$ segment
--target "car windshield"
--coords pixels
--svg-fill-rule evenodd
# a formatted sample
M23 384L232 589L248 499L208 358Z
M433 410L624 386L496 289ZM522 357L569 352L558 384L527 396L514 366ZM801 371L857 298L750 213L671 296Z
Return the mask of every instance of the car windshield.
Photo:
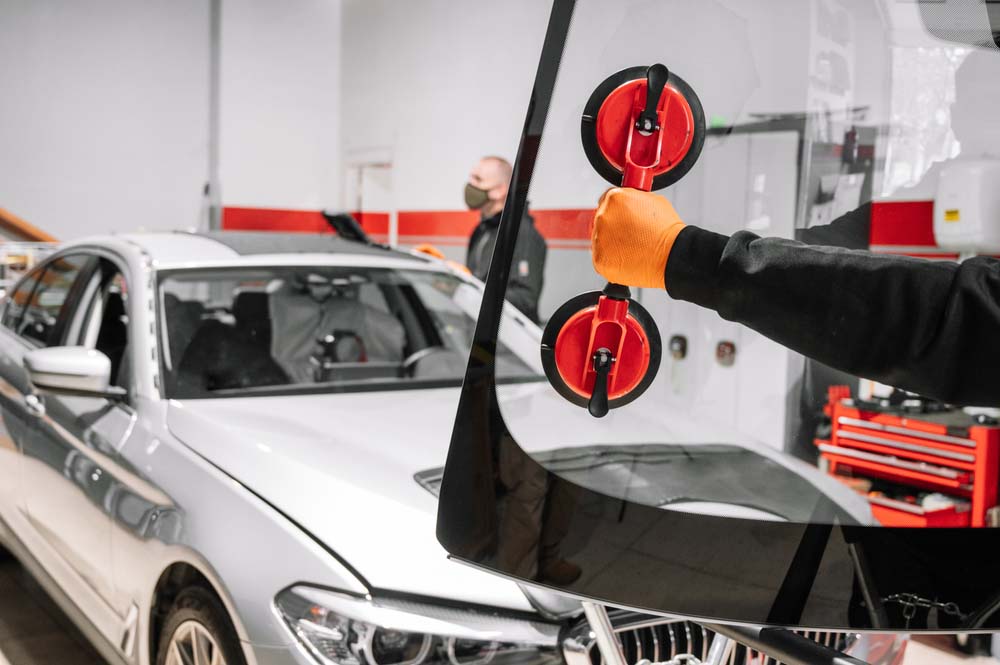
M482 292L476 286L446 273L432 271L316 266L171 271L160 278L159 295L164 384L168 398L189 398L301 392L345 391L461 384ZM541 379L532 354L536 349L529 324L512 324L498 350L503 380L517 382Z
M538 313L545 325L540 350L548 382L532 387L466 383L441 488L437 536L451 555L507 576L619 607L766 625L940 629L946 625L999 628L998 587L968 565L969 553L995 550L997 508L998 429L992 345L996 291L1000 173L1000 55L994 2L862 0L554 0L550 12L516 163L470 360L470 377L488 373L502 299L516 294L518 243L533 233L525 209L549 237L576 240L552 245L548 260L562 279L548 279ZM898 603L903 594L953 602L951 619Z
M622 185L625 172L610 138L632 125L617 122L618 96L650 81L660 63L670 80L662 93L693 114L668 135L700 134L688 153L668 142L659 149L676 151L676 171L651 171L649 187L689 225L728 237L797 239L809 244L872 250L877 255L956 260L976 232L954 220L997 213L974 207L1000 174L1000 135L990 110L1000 98L1000 51L959 40L943 41L940 25L921 3L889 3L890 11L876 0L804 3L775 0L761 5L732 0L575 2L546 110L545 125L525 195L537 217L559 200L558 232L588 241L598 202L611 185ZM765 322L746 315L739 296L706 278L695 288L722 294L717 312L684 292L679 278L672 298L661 288L633 288L631 313L650 336L648 368L626 380L627 348L608 372L609 410L605 418L592 418L588 402L597 374L592 357L577 349L600 334L576 314L596 305L607 280L595 271L589 244L550 252L570 279L548 281L539 316L547 324L542 361L550 378L544 419L512 398L516 386L501 386L496 403L515 442L548 469L554 470L536 453L558 445L733 442L789 454L812 463L807 476L848 482L856 496L836 495L838 504L857 498L886 522L886 504L908 524L911 510L922 517L940 505L950 515L970 515L972 452L965 450L926 454L925 437L909 442L915 449L839 436L839 428L852 420L900 419L894 403L910 402L928 427L963 433L955 446L971 448L970 415L934 402L934 395L908 395L876 383L878 364L857 361L866 354L890 355L884 344L847 343L843 332L820 359L813 341L832 328L835 314L881 334L877 312L851 306L851 289L819 278L775 278L759 294L786 292L796 307ZM846 313L806 316L809 304L829 289ZM640 476L621 474L605 493L644 501L632 483L645 483ZM829 431L830 394L858 400ZM866 298L879 292L875 281L858 277ZM989 239L979 238L979 254L995 254ZM877 426L866 423L858 435L869 438ZM556 15L574 3L556 3ZM766 270L754 263L748 276ZM741 273L732 283L750 283ZM966 374L949 378L959 386Z

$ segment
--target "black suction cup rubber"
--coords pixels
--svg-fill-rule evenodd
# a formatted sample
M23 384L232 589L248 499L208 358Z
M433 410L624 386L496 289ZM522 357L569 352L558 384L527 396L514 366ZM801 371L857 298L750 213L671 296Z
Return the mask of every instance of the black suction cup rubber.
M610 93L626 82L646 79L648 66L637 66L622 70L608 77L594 91L586 103L581 122L581 137L586 156L598 174L614 186L621 186L623 173L606 159L598 143L596 135L596 124L598 112ZM704 111L699 98L690 85L671 71L667 83L681 92L691 108L694 120L694 134L692 143L687 153L675 167L665 173L654 177L652 187L653 191L665 188L675 183L690 171L699 157L704 144L706 127Z
M589 398L580 395L568 386L562 378L555 359L555 345L559 334L569 319L582 310L597 305L601 296L606 294L601 291L591 291L576 296L567 301L554 312L544 328L541 345L541 360L546 377L555 390L568 401L587 410L589 404ZM641 382L633 389L621 397L609 400L609 408L615 409L629 404L641 396L649 387L657 375L661 360L662 352L661 338L654 319L645 308L633 299L629 299L629 314L643 329L649 342L650 352L649 366Z

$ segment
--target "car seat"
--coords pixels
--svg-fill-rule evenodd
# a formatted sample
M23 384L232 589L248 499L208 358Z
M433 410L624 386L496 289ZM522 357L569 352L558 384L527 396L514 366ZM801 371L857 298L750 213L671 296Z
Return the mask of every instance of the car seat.
M120 385L118 376L127 347L128 339L128 329L126 311L123 295L115 291L111 291L106 295L98 337L95 346L96 350L106 355L111 360L110 385Z
M167 332L171 366L176 368L200 324L204 311L204 307L200 302L183 300L171 293L165 293L164 298L164 322Z
M239 291L233 299L232 310L237 329L256 345L270 352L272 336L272 331L269 301L269 295L263 291Z
M261 345L260 339L238 325L230 325L217 319L207 319L202 322L184 353L177 370L176 387L180 397L192 397L216 390L287 384L290 378L271 355L269 348Z

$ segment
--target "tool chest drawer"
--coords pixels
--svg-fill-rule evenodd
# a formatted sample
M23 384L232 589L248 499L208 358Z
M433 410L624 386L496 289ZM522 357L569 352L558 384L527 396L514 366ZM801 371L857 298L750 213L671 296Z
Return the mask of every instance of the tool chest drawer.
M824 410L830 419L829 438L816 438L821 467L837 478L854 480L856 488L867 496L874 517L883 525L906 527L987 527L990 510L997 505L1000 474L1000 425L988 422L981 423L958 409L939 409L931 413L911 413L900 410L868 408L867 404L855 404L843 387L831 388L829 402Z
M902 501L876 496L868 497L874 517L881 523L886 525L910 527L971 527L971 516L968 504L954 506L932 510L927 510L919 506Z

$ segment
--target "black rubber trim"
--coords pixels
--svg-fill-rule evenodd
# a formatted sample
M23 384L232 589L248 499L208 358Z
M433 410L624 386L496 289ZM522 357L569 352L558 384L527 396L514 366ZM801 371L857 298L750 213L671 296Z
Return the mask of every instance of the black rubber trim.
M615 186L621 186L623 173L606 159L598 144L596 136L596 118L602 104L613 91L626 82L645 79L648 66L637 66L622 70L608 77L592 93L585 106L581 121L581 139L585 154L593 167L606 181ZM671 71L667 83L679 90L688 102L693 113L695 129L692 144L684 157L675 167L653 179L652 190L658 190L670 186L686 175L693 167L699 157L703 147L706 134L705 114L700 100L692 87L681 78Z
M546 377L554 389L568 401L582 408L588 408L589 398L580 396L568 386L562 378L555 360L555 344L560 332L569 319L578 312L586 308L596 306L600 297L605 294L601 291L591 291L576 296L565 303L554 312L543 331L541 347L541 360ZM662 343L659 331L653 318L646 309L633 299L629 299L629 315L636 320L645 331L650 345L650 356L649 367L644 378L632 391L621 397L609 400L609 407L613 409L622 407L635 401L650 387L658 372L662 356Z

